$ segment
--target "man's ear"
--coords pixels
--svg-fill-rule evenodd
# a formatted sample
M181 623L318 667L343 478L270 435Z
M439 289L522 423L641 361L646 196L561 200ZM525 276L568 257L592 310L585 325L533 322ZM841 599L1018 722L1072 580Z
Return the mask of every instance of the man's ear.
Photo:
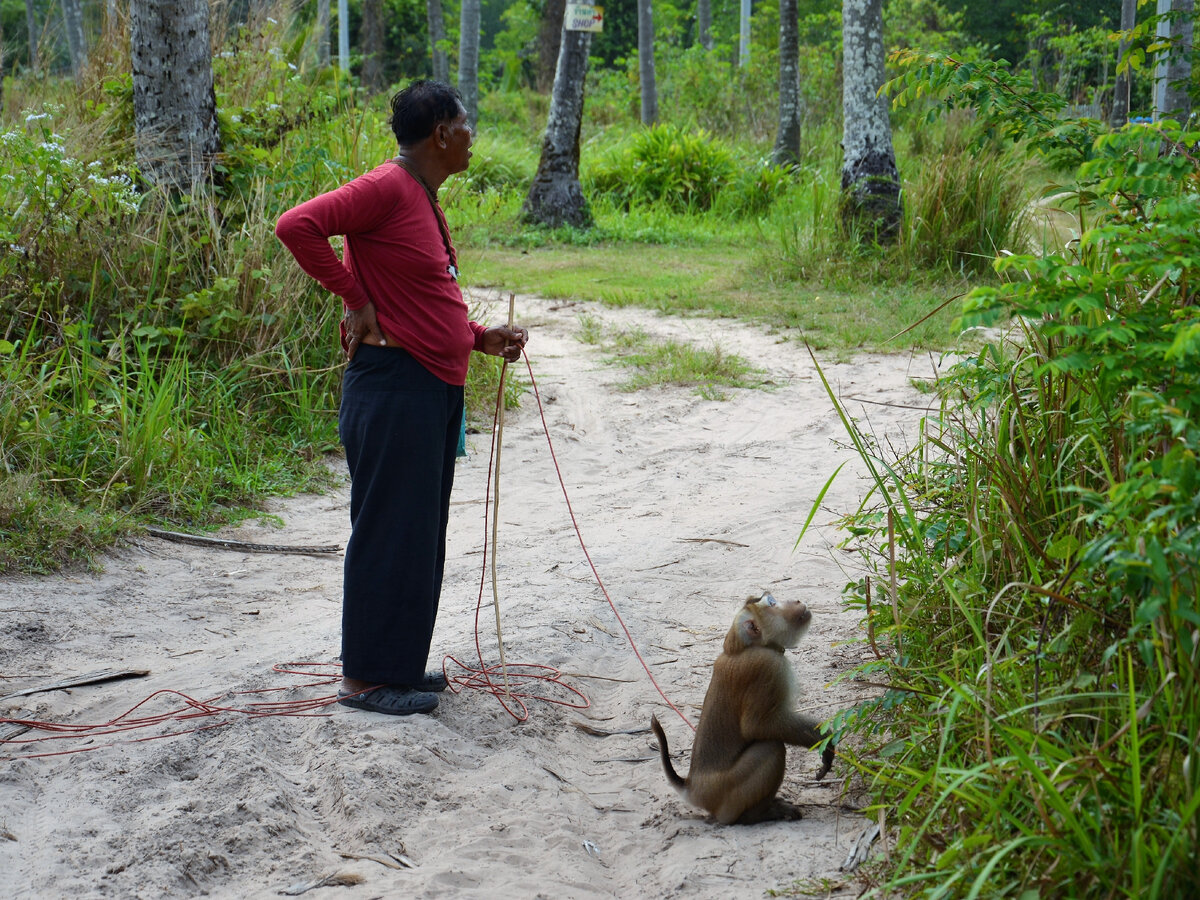
M448 143L448 130L445 123L440 123L435 126L434 136L439 146L445 148Z

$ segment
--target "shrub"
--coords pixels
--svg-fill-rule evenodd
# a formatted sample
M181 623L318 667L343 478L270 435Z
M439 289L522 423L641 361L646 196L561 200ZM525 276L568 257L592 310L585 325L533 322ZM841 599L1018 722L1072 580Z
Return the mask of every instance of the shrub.
M1040 96L993 64L926 60L905 90L948 92L951 103L978 107L985 126L1001 127L1062 166L1073 159L1077 197L1108 197L1071 256L1012 256L998 267L1010 280L975 288L964 306L964 324L1019 323L1016 333L956 365L939 387L941 406L910 453L886 454L847 419L848 432L873 476L875 500L846 521L862 554L867 575L846 587L863 612L875 660L863 668L890 681L890 689L838 719L864 742L846 755L867 778L898 834L892 876L877 892L933 897L1038 896L1161 898L1187 896L1200 876L1194 849L1200 837L1200 545L1200 317L1196 304L1200 169L1186 153L1200 138L1170 122L1108 134L1092 122L1057 118L1058 98Z
M671 125L657 125L637 133L629 147L621 148L591 171L589 188L592 192L609 195L625 204L661 203L678 212L710 209L720 191L736 172L732 152L704 130L689 134Z

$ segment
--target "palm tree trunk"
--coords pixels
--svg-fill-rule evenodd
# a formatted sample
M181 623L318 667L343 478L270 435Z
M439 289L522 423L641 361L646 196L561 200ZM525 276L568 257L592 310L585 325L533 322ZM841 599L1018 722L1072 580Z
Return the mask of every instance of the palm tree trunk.
M592 219L579 179L579 142L584 103L584 88L591 38L591 32L564 30L560 38L560 49L551 102L538 169L523 207L522 215L528 221L553 227L568 225L582 228L590 226Z
M37 24L36 12L34 6L35 0L25 0L26 26L28 35L29 53L29 63L31 71L36 74L40 71L40 30Z
M697 0L697 41L706 51L711 51L713 46L711 34L711 0Z
M444 15L441 0L426 0L427 19L432 58L432 79L445 83L449 83L449 65L447 52L443 44L446 38Z
M316 21L318 66L324 68L329 66L331 57L331 25L330 0L317 0L317 12Z
M739 67L744 67L749 63L750 43L751 0L740 0L739 13L739 44L738 63Z
M480 0L462 0L461 8L458 77L458 88L471 128L475 127L478 114L478 73L480 30Z
M658 115L654 49L654 30L651 0L638 0L637 6L639 71L641 94L641 121L643 125L651 125L656 121Z
M1113 104L1109 124L1114 128L1122 128L1128 121L1130 98L1130 75L1128 69L1122 71L1119 64L1129 49L1129 40L1121 39L1118 51L1118 69L1115 82ZM1129 32L1136 26L1137 0L1121 0L1121 17L1120 28L1122 32Z
M361 81L368 95L374 95L383 89L383 69L382 65L383 43L383 0L363 0L359 42L363 58L361 74Z
M139 169L149 182L186 193L210 178L212 161L220 149L209 35L209 9L207 0L130 0L130 30L136 158Z
M1193 22L1194 0L1159 0L1158 9L1160 14L1168 11L1182 14L1161 25L1158 33L1169 40L1170 46L1160 54L1159 64L1156 68L1155 119L1172 118L1185 124L1191 112L1191 102L1188 88L1191 72L1191 55L1193 48Z
M780 27L779 48L779 122L776 140L771 159L778 165L794 165L799 162L801 131L801 111L799 76L799 50L798 5L797 0L779 0Z
M344 72L348 72L350 68L350 50L349 31L350 27L349 18L348 0L338 0L337 8L339 68Z
M87 61L87 49L83 27L82 12L79 0L61 0L61 4L73 76L79 77Z
M884 51L881 0L843 0L843 139L844 159L842 173L842 222L848 233L882 243L891 242L898 236L902 218L899 175L896 166L886 99L878 94L884 75Z

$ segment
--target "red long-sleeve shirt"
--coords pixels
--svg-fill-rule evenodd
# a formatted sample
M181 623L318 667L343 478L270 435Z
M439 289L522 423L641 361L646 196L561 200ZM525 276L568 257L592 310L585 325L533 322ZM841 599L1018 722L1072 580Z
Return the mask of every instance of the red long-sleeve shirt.
M390 344L398 344L433 374L450 384L465 384L470 351L480 349L485 326L469 320L468 309L457 283L449 271L450 259L443 236L444 218L439 208L436 212L424 188L408 171L390 161L332 191L313 198L282 214L276 226L276 235L292 253L303 270L331 292L341 297L347 309L359 309L372 301L380 327ZM339 259L328 240L332 235L345 235L343 259Z

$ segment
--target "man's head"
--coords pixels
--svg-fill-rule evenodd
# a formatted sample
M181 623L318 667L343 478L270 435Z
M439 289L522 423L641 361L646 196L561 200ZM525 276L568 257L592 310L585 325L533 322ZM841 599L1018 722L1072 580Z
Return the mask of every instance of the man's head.
M431 136L439 124L449 124L465 112L457 90L441 82L429 80L416 80L391 98L391 126L400 147L408 147Z

